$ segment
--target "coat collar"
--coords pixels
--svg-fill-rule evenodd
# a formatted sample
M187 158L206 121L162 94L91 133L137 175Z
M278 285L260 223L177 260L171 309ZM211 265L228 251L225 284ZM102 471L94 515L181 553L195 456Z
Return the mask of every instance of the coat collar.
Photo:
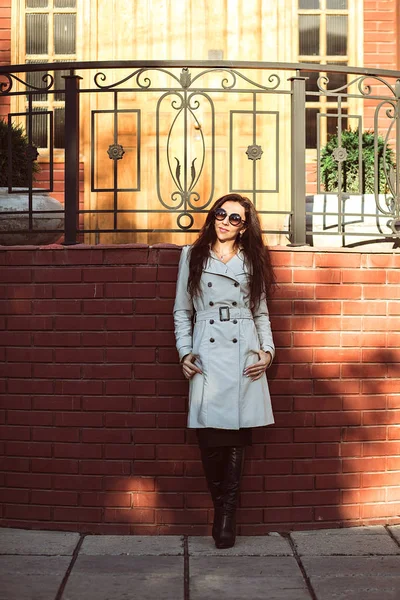
M210 248L210 255L204 270L205 272L212 273L224 276L239 282L238 275L248 271L245 260L243 249L240 246L238 253L231 259L227 263L223 263Z

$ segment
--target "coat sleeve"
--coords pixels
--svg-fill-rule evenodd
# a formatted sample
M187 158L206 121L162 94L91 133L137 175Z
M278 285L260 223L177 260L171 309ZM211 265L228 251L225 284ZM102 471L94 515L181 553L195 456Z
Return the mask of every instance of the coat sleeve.
M267 303L265 295L263 295L257 308L253 313L254 320L260 343L260 349L266 352L270 352L273 360L275 353L275 347L273 339Z
M175 300L173 312L174 324L174 330L176 341L176 347L181 361L184 356L192 351L192 318L194 310L192 300L188 292L187 288L189 273L189 246L184 246L181 253L179 265Z

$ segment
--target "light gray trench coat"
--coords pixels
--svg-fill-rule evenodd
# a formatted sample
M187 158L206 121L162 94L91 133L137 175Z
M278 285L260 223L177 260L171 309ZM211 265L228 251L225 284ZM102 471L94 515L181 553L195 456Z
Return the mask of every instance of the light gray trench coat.
M180 259L174 309L175 338L180 360L191 351L197 356L195 364L202 370L202 374L196 373L189 381L189 403L188 428L206 428L235 429L268 425L274 422L266 374L254 382L243 374L244 368L260 360L258 350L269 351L274 358L275 350L266 300L262 298L257 310L253 313L249 310L250 292L248 281L248 272L242 249L227 263L223 263L212 251L202 274L200 284L201 294L192 299L187 290L189 271L189 246L183 246Z

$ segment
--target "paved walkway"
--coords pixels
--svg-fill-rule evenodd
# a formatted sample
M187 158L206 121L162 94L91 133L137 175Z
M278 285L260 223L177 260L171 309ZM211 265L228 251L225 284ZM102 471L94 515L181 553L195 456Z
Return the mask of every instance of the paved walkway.
M234 548L227 550L216 550L211 538L170 536L107 536L81 535L77 533L37 531L0 528L0 600L244 600L386 600L400 600L400 525L391 527L377 526L373 527L295 532L285 535L274 533L259 537L239 537Z

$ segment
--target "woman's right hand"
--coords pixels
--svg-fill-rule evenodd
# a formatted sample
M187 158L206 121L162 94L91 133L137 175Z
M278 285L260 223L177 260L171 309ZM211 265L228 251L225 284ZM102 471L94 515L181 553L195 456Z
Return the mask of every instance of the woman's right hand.
M183 373L186 379L190 379L197 373L203 374L202 372L194 363L197 357L194 353L190 353L185 355L181 361Z

